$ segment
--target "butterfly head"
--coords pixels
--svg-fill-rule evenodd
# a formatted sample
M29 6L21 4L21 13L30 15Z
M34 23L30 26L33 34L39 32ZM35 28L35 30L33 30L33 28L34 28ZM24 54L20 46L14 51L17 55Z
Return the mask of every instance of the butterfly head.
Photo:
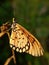
M11 28L14 28L16 25L16 21L14 17L13 19L13 23Z

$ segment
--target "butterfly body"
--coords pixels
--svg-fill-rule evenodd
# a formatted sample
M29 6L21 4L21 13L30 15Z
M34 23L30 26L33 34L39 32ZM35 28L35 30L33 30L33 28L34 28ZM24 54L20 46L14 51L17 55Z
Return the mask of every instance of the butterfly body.
M17 23L13 22L11 29L12 27L12 31L10 39L10 46L13 50L17 50L15 51L22 53L20 52L25 52L30 54L34 56L39 56L43 55L43 49L38 40L29 32L23 27Z

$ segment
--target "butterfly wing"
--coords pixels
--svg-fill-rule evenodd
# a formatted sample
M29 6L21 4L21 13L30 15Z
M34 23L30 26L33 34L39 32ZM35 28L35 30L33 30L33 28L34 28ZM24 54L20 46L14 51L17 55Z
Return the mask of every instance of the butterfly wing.
M43 55L43 49L38 40L30 33L23 27L20 25L16 23L15 27L13 27L10 39L10 47L19 52L25 52L30 54L34 56L39 56Z

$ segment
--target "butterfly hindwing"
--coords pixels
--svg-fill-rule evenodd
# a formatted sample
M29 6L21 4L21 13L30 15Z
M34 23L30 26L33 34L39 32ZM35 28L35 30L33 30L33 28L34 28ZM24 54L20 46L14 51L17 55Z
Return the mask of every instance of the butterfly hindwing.
M39 56L43 55L43 49L38 40L30 33L23 27L20 25L16 23L14 26L13 26L11 35L10 40L10 47L17 51L18 52L25 52L30 54L34 56Z
M16 25L14 29L12 29L12 31L10 41L10 47L11 47L15 50L19 52L24 52L28 50L30 46L29 42L26 36L22 30L21 30L17 24Z

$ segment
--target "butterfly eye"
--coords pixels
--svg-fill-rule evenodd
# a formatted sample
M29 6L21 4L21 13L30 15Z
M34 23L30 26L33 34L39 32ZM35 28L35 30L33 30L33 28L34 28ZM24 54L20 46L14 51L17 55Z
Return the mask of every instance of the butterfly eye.
M17 28L15 24L12 24L11 28L12 28L15 33L17 29Z
M14 28L16 25L16 23L13 23L11 27L12 28Z

